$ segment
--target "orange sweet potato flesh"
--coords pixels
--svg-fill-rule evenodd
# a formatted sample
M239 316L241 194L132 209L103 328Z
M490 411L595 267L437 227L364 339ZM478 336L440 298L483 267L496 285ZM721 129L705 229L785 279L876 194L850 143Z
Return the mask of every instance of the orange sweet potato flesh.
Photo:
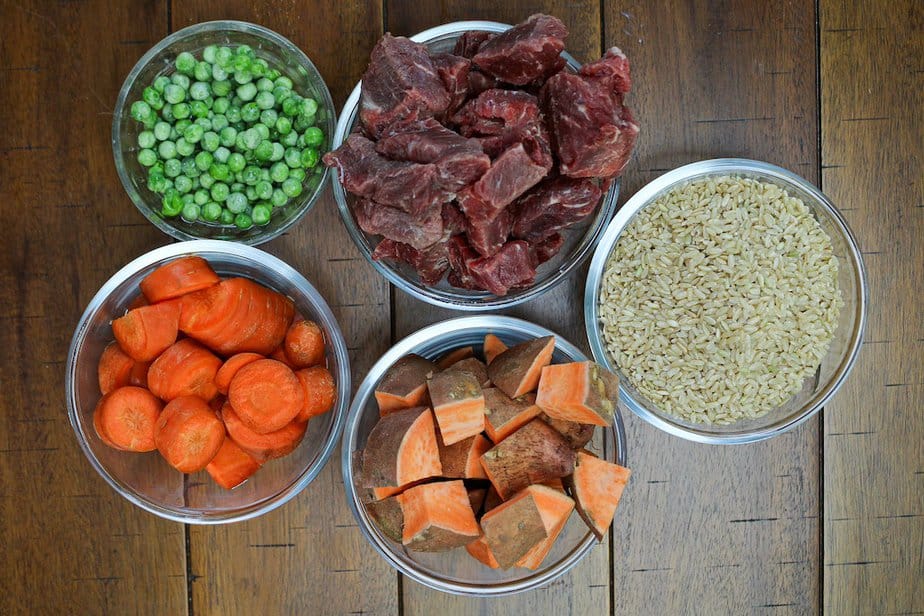
M489 388L484 390L485 404L485 430L488 436L494 443L498 443L541 413L539 407L535 405L535 395L529 393L513 400L497 388Z
M574 500L567 496L562 489L558 489L542 485L536 485L529 488L533 493L533 497L537 504L548 536L534 546L516 562L516 566L528 568L533 570L537 569L548 554L557 538L565 526L575 506ZM557 479L559 487L562 482Z
M432 375L428 383L428 389L434 412L444 444L451 445L482 432L484 428L484 398L481 385L472 373L462 370L449 370Z
M618 378L592 361L550 365L543 368L538 388L536 402L549 417L556 419L603 426L611 424L614 416L615 404L618 398Z
M411 354L399 359L388 369L376 388L375 395L381 417L394 410L411 408L428 404L426 386L428 377L438 369L434 363L415 354Z
M494 360L493 359L509 348L498 336L489 333L485 337L483 345L483 351L486 363L489 364Z
M510 397L515 398L535 390L539 382L542 369L550 363L553 354L555 341L553 335L524 342L509 348L496 357L488 366L488 374L492 383Z
M427 483L408 489L397 497L401 505L404 521L402 543L410 550L433 552L440 552L463 546L475 539L481 534L470 504L469 497L463 482L459 480L442 482Z
M380 531L393 541L401 543L404 524L404 515L398 497L392 496L384 499L366 503L365 507L368 514L373 520Z
M550 418L545 412L540 412L538 416L544 421L564 436L571 445L573 449L579 449L584 447L593 438L596 426L592 424L585 424L566 420Z
M471 347L461 347L450 352L445 355L436 362L437 368L440 370L445 370L457 362L474 355L474 349Z
M599 458L585 451L579 451L577 457L574 472L567 480L575 499L578 512L595 535L601 541L612 522L621 496L631 474L629 469Z
M498 569L500 566L491 551L484 536L482 536L475 540L465 546L468 553L474 558L493 569Z
M532 420L481 456L482 466L501 498L508 499L515 493L530 485L569 475L574 469L575 453L563 436L538 418Z
M429 408L420 407L393 412L380 419L370 432L363 453L363 477L367 487L401 486L418 480L442 475L442 471L433 415Z
M451 445L444 445L441 436L438 441L442 470L442 476L447 478L488 479L480 462L480 457L492 447L492 443L480 433Z
M524 489L510 499L484 514L480 523L487 546L501 569L508 569L513 566L533 548L548 536L539 506L531 490Z

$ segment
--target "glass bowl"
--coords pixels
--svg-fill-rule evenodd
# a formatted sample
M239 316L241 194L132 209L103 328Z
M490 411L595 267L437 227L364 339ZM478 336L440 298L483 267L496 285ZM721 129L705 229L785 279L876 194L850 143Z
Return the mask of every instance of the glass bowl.
M444 279L434 287L422 284L415 270L409 265L388 260L372 260L372 254L379 236L365 233L356 223L351 207L357 198L346 192L335 174L332 181L334 194L342 219L351 237L365 258L390 282L412 296L431 304L461 311L477 311L499 309L513 306L537 297L562 281L589 256L615 209L619 191L619 180L614 181L603 196L595 213L576 225L561 232L565 241L560 252L552 259L538 267L534 283L522 289L513 289L505 296L496 296L488 292L455 288ZM475 30L502 32L509 29L511 25L489 21L458 21L431 28L409 38L413 41L423 44L433 53L451 52L456 41L464 32ZM333 150L343 143L357 124L361 84L357 84L345 103L338 122L332 145ZM561 52L569 68L576 71L582 65L566 52Z
M388 368L402 356L413 352L431 360L457 347L472 345L479 351L486 333L494 333L509 346L538 337L553 335L557 338L552 363L587 360L577 347L548 329L526 321L506 316L483 315L446 320L419 330L397 343L377 361L359 387L349 410L343 437L341 465L348 503L363 535L387 562L403 574L430 588L448 593L483 597L509 595L546 585L564 574L578 563L597 542L577 513L573 513L546 559L536 571L525 569L493 570L475 560L462 548L440 553L430 553L407 551L384 535L368 515L361 501L360 488L355 485L354 455L365 446L367 437L380 417L374 397L375 387ZM587 447L605 459L626 466L626 443L622 419L617 409L613 427L596 431L595 439Z
M118 175L131 200L142 214L163 232L176 239L224 239L254 245L266 242L280 235L311 209L323 191L329 172L321 162L312 170L307 170L302 193L280 208L274 208L270 223L243 230L236 227L200 222L190 223L180 217L166 218L160 214L162 197L147 188L147 170L137 160L137 135L144 127L130 116L129 110L133 102L142 98L142 91L161 75L169 75L176 71L173 62L179 53L186 51L201 59L201 52L208 45L250 45L258 57L263 58L292 80L294 92L312 97L318 102L317 125L324 131L325 143L320 147L323 154L336 125L334 106L328 89L322 77L310 59L289 40L262 26L240 21L212 21L187 27L164 38L147 52L135 65L126 78L118 95L112 127L112 148Z
M76 328L67 357L65 384L69 418L80 446L96 471L120 494L135 505L166 519L193 524L218 524L253 518L274 509L294 497L317 476L332 454L341 430L351 391L349 361L344 340L336 320L319 292L295 270L280 260L255 248L225 241L198 240L173 244L148 252L123 267L104 284L89 303ZM187 476L170 467L157 452L133 453L118 451L103 444L93 427L93 412L100 395L97 379L97 365L103 349L113 338L111 320L122 314L140 292L139 281L158 266L178 257L195 253L206 259L219 275L247 277L292 298L298 312L319 325L325 337L327 364L339 391L332 411L311 420L306 435L297 449L286 457L270 461L245 483L229 491L218 486L205 471Z
M759 441L777 435L802 423L818 411L840 388L853 366L861 346L869 298L865 270L857 243L842 216L824 194L804 179L784 169L764 162L742 159L716 159L693 163L668 172L648 184L630 198L613 219L596 248L586 280L584 306L586 331L594 358L620 376L620 403L640 417L665 432L698 442L734 444ZM829 237L839 266L838 280L843 302L836 331L828 351L816 373L805 380L802 389L788 401L758 418L740 420L729 425L691 423L662 411L633 387L612 360L602 339L598 309L601 282L606 261L623 231L641 209L674 187L694 180L722 174L754 179L779 186L791 195L802 199Z

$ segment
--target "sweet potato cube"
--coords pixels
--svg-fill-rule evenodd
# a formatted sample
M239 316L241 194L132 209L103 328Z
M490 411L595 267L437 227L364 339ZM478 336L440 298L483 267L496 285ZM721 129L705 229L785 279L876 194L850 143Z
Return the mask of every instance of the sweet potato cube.
M487 494L488 488L484 487L469 487L467 489L469 497L469 501L473 512L477 518L484 504L485 498Z
M439 370L445 370L457 362L474 355L474 349L470 346L468 347L462 347L454 350L441 357L436 363Z
M527 423L540 413L540 409L535 403L535 395L529 393L513 400L498 388L489 388L484 390L485 406L485 430L491 440L496 444Z
M553 354L555 341L553 335L524 342L509 348L494 358L488 367L488 374L492 383L511 398L516 398L526 393L536 390L543 367L549 365Z
M484 398L481 386L476 377L469 372L464 370L454 371L450 370L433 375L428 382L429 393L444 445L451 445L484 431Z
M549 535L542 517L539 504L534 497L534 490L527 488L518 493L509 500L499 505L484 515L481 520L481 526L487 546L501 569L508 569L527 554L530 550Z
M490 364L498 355L507 350L507 345L497 336L489 333L485 337L483 345L483 353L487 364Z
M584 447L593 438L596 426L592 424L581 423L549 417L546 413L540 412L539 417L548 424L564 436L569 442L573 449L579 449Z
M460 370L468 371L475 376L480 385L484 388L489 386L490 382L487 372L487 366L481 361L474 357L469 357L456 362L444 372L450 372Z
M470 555L492 569L497 569L500 567L489 547L484 536L482 536L466 545L466 549Z
M400 502L396 496L392 496L384 499L370 502L365 504L366 511L373 520L381 532L394 541L401 542L403 533L404 521L404 516Z
M540 419L533 419L480 457L482 466L499 495L506 500L512 495L530 485L569 475L574 469L575 453L563 436Z
M381 417L394 410L410 408L427 404L427 378L437 369L434 363L415 354L411 354L397 360L386 372L376 387L375 394Z
M534 546L522 557L516 562L517 566L524 567L535 570L539 567L551 549L555 541L565 526L575 506L575 501L565 494L560 480L557 480L559 488L543 485L531 486L534 500L539 504L539 508L547 533L547 537Z
M442 468L442 476L448 478L483 479L488 479L480 462L480 457L493 446L491 442L480 433L451 445L445 445L440 436L439 443L439 450Z
M433 415L429 408L418 407L393 412L380 419L370 432L363 454L363 478L367 487L403 486L417 480L441 475L442 471Z
M573 474L566 479L575 499L578 512L595 535L601 541L612 522L621 496L631 474L629 469L599 458L583 449L577 455Z
M588 361L551 365L543 367L537 394L536 402L550 418L603 426L611 424L613 420L615 405L618 398L618 378L612 373L593 362Z
M481 534L471 506L467 490L461 480L427 483L409 489L397 497L401 505L404 521L402 543L410 550L433 552L445 551L468 544Z

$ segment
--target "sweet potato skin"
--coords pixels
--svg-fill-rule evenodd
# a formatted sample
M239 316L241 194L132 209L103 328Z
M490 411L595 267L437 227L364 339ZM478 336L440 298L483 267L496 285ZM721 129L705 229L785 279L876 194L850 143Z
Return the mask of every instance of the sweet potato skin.
M468 357L453 364L443 372L464 371L471 373L476 379L482 388L488 387L490 382L487 371L487 366L480 360L474 357Z
M573 449L578 449L582 448L593 439L596 426L592 424L584 424L567 420L556 419L549 417L546 413L542 412L538 416L549 425L555 429L567 439Z
M492 383L510 397L514 398L536 389L542 367L549 364L554 348L554 336L548 336L524 342L509 348L494 358L488 366L488 374Z
M482 465L499 495L507 500L515 493L534 483L539 483L571 474L574 468L575 452L563 436L540 419L535 418L484 454L481 459Z
M400 543L402 539L403 528L404 524L404 518L401 505L397 497L392 496L385 499L366 503L366 511L373 520L380 531L393 541Z
M416 354L409 354L399 359L388 369L375 389L375 396L379 406L380 414L384 415L393 410L429 404L426 398L426 385L428 377L437 371L436 364Z
M482 517L481 525L486 543L500 568L508 569L524 556L536 545L547 537L547 532L537 505L530 494L525 491L516 495L507 502L496 507Z
M430 409L422 406L393 412L380 419L369 435L363 453L363 477L366 487L400 486L405 478L404 484L422 477L403 478L398 476L398 455L407 432L423 413L431 413ZM436 458L434 472L430 476L442 474L441 464Z
M498 443L536 416L540 413L539 407L535 405L535 395L529 393L515 399L510 398L498 388L488 388L484 390L485 406L485 430L494 443Z
M448 478L482 479L486 478L478 460L474 461L477 473L470 472L471 455L478 458L491 447L490 441L480 434L479 434L450 445L444 445L441 435L438 435L438 442L442 467L442 476Z
M462 480L427 483L408 489L396 498L401 504L404 520L404 526L402 534L402 543L410 550L429 552L440 552L464 546L480 536L480 530L471 508L468 494ZM448 528L438 524L453 515L458 517L452 521L461 523L455 528Z

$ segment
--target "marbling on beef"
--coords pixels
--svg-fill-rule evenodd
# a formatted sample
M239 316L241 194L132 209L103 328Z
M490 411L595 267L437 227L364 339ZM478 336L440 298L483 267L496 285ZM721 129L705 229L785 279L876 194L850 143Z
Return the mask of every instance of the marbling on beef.
M456 203L445 203L442 207L442 215L444 232L453 235L465 232L467 219Z
M549 76L563 67L560 57L568 31L564 24L557 18L545 15L538 14L531 16L525 21L483 43L472 59L475 65L485 72L507 83L524 86L537 79Z
M353 211L360 228L367 233L384 236L386 238L409 245L417 250L431 245L442 238L444 230L441 212L443 205L437 204L432 205L419 216L412 216L406 212L365 199L360 199L353 206Z
M460 199L460 207L470 219L493 220L500 211L547 175L554 163L546 145L530 137L526 137L523 141L510 147L492 162L490 169L467 190L475 200ZM477 208L472 208L473 203Z
M537 243L530 243L530 251L531 261L535 268L554 257L561 249L564 243L564 239L561 234L556 233Z
M481 287L498 296L504 295L512 288L531 284L535 277L535 269L532 263L529 246L525 241L516 240L505 243L498 252L489 257L483 257L467 263L470 274L480 283Z
M596 209L601 196L601 191L594 181L586 178L577 179L562 177L543 181L517 200L515 205L516 215L512 230L513 237L533 243L540 242L561 230L583 219Z
M465 57L471 59L485 42L495 36L495 34L487 31L474 30L463 33L457 40L453 50L453 54Z
M469 86L469 75L471 67L470 59L457 55L443 53L432 56L432 61L443 84L450 96L450 103L446 111L447 115L451 114L461 107L468 96Z
M510 235L514 220L513 211L510 207L503 209L491 222L467 220L465 233L471 246L482 256L490 256L496 253L504 244Z
M369 65L362 78L360 110L360 119L367 135L376 139L387 126L398 120L443 114L449 106L451 99L425 47L404 37L394 37L386 33L372 51Z
M602 59L585 66L581 74L558 73L548 80L542 90L542 98L553 135L554 146L559 160L559 169L562 174L573 177L594 177L606 179L618 176L629 160L639 129L628 108L622 104L624 89L630 85L627 60L618 48L611 48Z

